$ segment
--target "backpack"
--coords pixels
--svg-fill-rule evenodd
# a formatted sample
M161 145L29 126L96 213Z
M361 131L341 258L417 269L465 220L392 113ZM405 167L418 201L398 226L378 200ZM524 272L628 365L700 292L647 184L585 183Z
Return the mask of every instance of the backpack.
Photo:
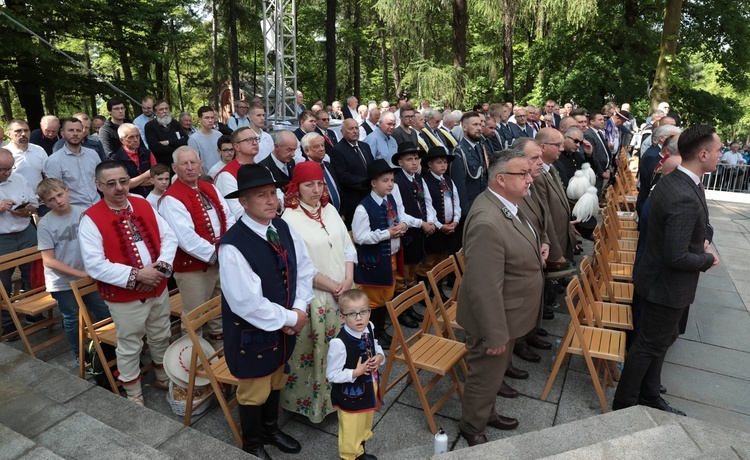
M105 373L104 369L108 362L116 358L116 347L111 345L99 342L104 354L103 360L98 353L93 341L90 341L86 347L85 358L87 363L90 363L92 368L92 375L97 385L110 391L113 391ZM116 380L119 374L116 366L113 366L112 371L114 377Z

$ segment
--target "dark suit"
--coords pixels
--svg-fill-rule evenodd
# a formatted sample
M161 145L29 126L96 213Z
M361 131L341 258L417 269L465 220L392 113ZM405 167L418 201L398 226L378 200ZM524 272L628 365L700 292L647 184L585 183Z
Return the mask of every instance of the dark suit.
M654 171L661 158L660 152L661 150L660 146L652 144L641 156L639 164L640 187L636 203L636 211L640 214L642 207L650 193L652 179Z
M340 213L342 209L342 199L341 190L337 176L335 170L329 162L323 161L321 164L324 170L324 175L327 174L329 175L332 182L333 182L332 186L335 187L335 193L338 195L339 203L337 204L330 200L329 201ZM325 178L327 185L329 185L329 195L333 195L333 191L330 191L331 185L328 184L328 178Z
M287 182L291 180L295 164L293 158L289 163L288 174L280 169L273 160L273 154L272 154L260 161L259 164L266 166L271 172L274 178L278 182Z
M374 161L369 145L363 142L356 142L365 160L363 164L362 158L346 140L341 140L332 150L330 154L332 168L335 172L340 188L343 212L347 228L351 229L351 224L356 207L370 193L370 188L367 178L367 165Z
M527 124L522 128L518 125L514 123L508 123L511 130L512 134L514 140L523 137L534 138L534 131L531 125Z
M577 170L581 170L583 163L589 163L592 169L599 178L601 175L598 163L594 160L593 156L588 156L580 149L572 153L565 151L561 154L558 160L553 163L558 170L564 188L567 189L568 183Z
M487 422L495 413L495 401L513 352L514 341L535 327L540 306L544 281L539 241L526 223L503 212L506 207L490 190L485 190L475 201L465 222L464 233L464 249L467 268L458 293L457 321L466 331L467 361L469 372L465 380L460 427L462 432L472 435L484 434ZM498 355L491 356L486 354L487 349L507 345L506 349ZM487 267L500 268L488 272Z
M338 142L337 137L334 131L330 129L328 129L325 131L316 126L315 131L324 137L324 145L326 153L330 158L330 153Z
M570 205L555 167L551 165L549 174L543 170L541 175L534 183L539 196L539 201L545 205L549 216L547 231L549 237L550 247L549 260L556 260L563 256L569 260L573 260L573 253L575 246L575 233L570 222Z
M660 376L665 354L678 335L679 323L686 309L694 300L700 272L705 271L713 266L714 256L705 252L703 241L712 239L713 233L710 229L708 211L703 190L682 170L678 169L661 179L651 195L648 222L648 238L644 255L634 273L634 286L637 293L643 300L641 327L640 332L628 354L616 393L614 407L626 407L638 404L640 400L652 401L659 398Z
M593 148L593 156L599 165L599 171L603 173L608 170L611 162L611 155L605 140L603 140L595 129L589 127L584 133L584 138L592 144Z
M178 147L187 145L188 141L188 135L180 125L179 122L173 119L168 126L164 127L155 119L146 123L144 129L148 145L151 149L158 163L162 163L171 167L172 162L172 154ZM167 145L160 144L160 141L168 141Z
M465 137L454 150L455 160L450 163L450 175L454 182L461 200L462 216L462 221L467 216L474 200L487 188L487 179L486 160L484 154L480 154L477 150L476 146L484 147L481 141L472 148L469 142ZM489 155L490 153L485 147L484 151Z
M342 109L343 118L345 119L354 118L357 114L356 108L352 113L352 111L348 106L344 106Z
M515 139L513 133L511 126L511 123L497 123L494 139L490 137L490 143L491 141L495 152L496 151L502 150L510 147Z

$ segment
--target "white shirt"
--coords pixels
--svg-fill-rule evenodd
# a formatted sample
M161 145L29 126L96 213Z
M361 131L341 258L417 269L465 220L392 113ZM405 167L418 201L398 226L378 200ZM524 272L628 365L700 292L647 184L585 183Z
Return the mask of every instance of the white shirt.
M219 247L219 266L223 295L227 302L231 311L258 328L268 331L275 331L287 326L295 326L298 317L297 313L271 301L263 295L260 277L254 272L241 252L232 245L224 244ZM312 281L317 272L301 237L290 225L289 230L293 239L297 265L296 295L292 308L304 312L314 297ZM267 241L266 232L269 225L262 225L244 214L240 220L263 239Z
M145 125L154 118L148 117L143 113L137 117L133 122L137 127L139 131L142 144L149 149L145 134Z
M280 161L276 156L272 155L271 154L271 159L278 169L282 171L282 172L286 177L291 178L287 164Z
M185 205L179 200L172 196L166 196L159 201L158 208L159 213L173 229L180 229L176 233L179 247L188 254L204 262L209 262L216 250L216 246L202 237L196 232L193 220ZM218 237L222 236L220 220L216 209L207 210L214 233ZM217 192L220 202L226 216L228 230L235 222L235 216L230 212L225 199Z
M226 165L227 164L220 161L210 168L207 174L213 178L215 179L218 174Z
M518 215L518 206L510 202L506 199L488 187L488 189L493 195L499 199L510 212L516 220L522 224L524 223ZM526 224L535 238L537 237L536 232L531 225L531 224L527 219Z
M161 197L161 195L156 195L152 190L147 196L146 198L155 210L157 210L158 206L158 202Z
M726 152L722 155L721 160L726 162L730 165L741 165L745 164L744 160L739 152L735 153L734 154L731 150Z
M362 125L360 125L359 132L359 141L363 142L367 136L368 134ZM377 126L376 124L370 122L368 118L363 122L365 123L374 131Z
M103 239L99 229L91 218L84 214L81 219L79 230L79 241L84 262L85 270L93 279L122 288L126 288L128 283L130 274L133 267L124 264L111 262L106 258L103 245ZM163 261L171 266L173 262L178 243L175 233L161 216L154 211L155 216L159 229L159 235L161 239L160 252L157 261ZM152 259L144 241L136 242L136 248L144 266L153 263ZM131 201L145 198L131 194L127 199ZM128 207L132 207L128 202Z
M460 198L457 191L455 184L452 180L447 180L441 175L437 175L430 171L429 173L439 180L445 180L447 184L451 187L453 198L449 196L444 196L444 207L445 213L444 220L448 221L452 218L452 222L459 222L461 214ZM439 230L443 225L436 219L434 223Z
M260 163L264 159L269 156L274 149L274 145L272 137L266 131L261 131L260 135L259 133L254 133L261 138L259 144L259 151L254 160L256 163Z
M223 197L238 190L237 180L230 172L220 172L214 179L214 184L218 191L220 196ZM244 209L237 198L225 200L228 207L229 211L234 217L235 222L241 218L245 214Z
M34 191L37 185L43 180L44 165L47 160L48 156L45 150L41 147L37 145L29 143L27 146L27 150L23 151L17 148L10 142L5 148L13 154L15 168L15 172L23 176Z
M391 238L390 233L387 229L377 230L371 231L370 226L369 216L363 205L359 204L356 209L352 221L352 232L355 244L376 244L382 241L390 240L391 251L391 255L396 254L400 247L400 238ZM397 207L398 219L396 223L404 222L404 218L403 205L399 207L397 202ZM375 202L380 205L386 198L378 196L375 192L371 191L370 195Z
M403 221L411 228L417 228L421 227L423 220L414 216L407 214L404 207L403 201L398 184L394 184L394 188L391 194L397 203L399 215L404 215ZM424 192L425 198L425 203L427 218L427 222L435 223L437 219L436 216L436 212L432 204L432 198L423 179L421 179L421 186ZM395 174L404 174L409 181L414 181L415 176L402 171L396 171Z
M694 173L681 165L678 165L677 168L678 169L690 177L693 182L697 185L699 185L701 181L699 176L698 176Z
M327 359L327 364L326 377L330 383L352 383L357 379L352 376L354 369L344 368L347 357L346 348L342 340L336 337L330 341ZM363 334L368 332L367 328L361 332L355 331L344 324L343 328L347 333L353 337L361 340ZM384 352L378 341L373 337L370 338L374 341L376 354L380 355L384 357ZM372 328L374 336L375 330L374 325L370 321L369 326ZM386 359L383 359L380 365L382 366Z
M232 114L227 120L227 126L234 131L241 127L249 127L251 126L249 118L247 115L240 116L236 114Z
M66 145L62 148L49 156L45 164L45 172L48 177L57 178L63 181L70 190L70 204L87 208L101 200L95 182L95 168L101 161L97 151L81 146L79 154L72 153Z
M0 183L0 200L9 199L14 201L18 205L28 202L31 206L38 207L38 202L36 198L36 194L23 176L15 172L11 172L7 180ZM29 217L21 217L14 215L9 211L0 213L0 234L7 234L16 233L26 229L30 223Z

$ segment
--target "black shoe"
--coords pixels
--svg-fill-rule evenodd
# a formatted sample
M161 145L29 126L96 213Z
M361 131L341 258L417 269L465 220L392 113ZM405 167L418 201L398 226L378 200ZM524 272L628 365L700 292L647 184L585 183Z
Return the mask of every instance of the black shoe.
M262 406L252 406L239 404L238 407L240 419L240 425L242 436L242 450L255 456L263 460L271 460L270 456L264 449L262 438Z
M419 322L423 321L424 317L424 315L418 312L412 307L408 308L405 313L409 315L415 320Z
M660 394L666 394L667 392L667 388L665 386L661 385L659 390Z
M393 338L388 334L384 331L380 331L375 333L375 337L378 343L383 350L390 350L391 345Z
M628 408L628 407L632 407L627 405L626 405L616 400L613 400L612 405L612 410L615 411Z
M536 332L538 336L543 337L545 337L549 335L547 330L543 328L537 328Z
M529 374L527 371L516 368L511 364L505 372L506 377L518 380L523 380L529 378Z
M28 325L32 325L44 320L45 319L44 315L40 314L36 315L25 315L26 322Z
M261 406L263 423L262 430L262 442L264 445L269 444L273 445L283 452L288 453L298 453L302 450L300 443L290 436L282 432L278 426L278 421L280 394L280 390L272 390L265 403Z
M20 337L14 324L10 324L9 326L2 328L2 333L3 341L10 342L18 340Z
M526 341L529 346L539 349L544 350L548 350L552 348L552 343L548 342L537 337L527 337Z
M503 382L500 388L497 393L497 395L506 398L515 398L519 396L519 395L518 391L509 386L506 382Z
M541 357L528 347L518 348L520 347L515 347L513 353L518 356L522 359L529 362L536 363L541 361Z
M408 312L405 312L398 316L398 322L405 327L414 329L419 327L419 323L410 315L409 316Z
M545 306L543 309L543 319L548 320L554 319L554 314L553 310Z
M356 460L377 460L377 457L373 455L365 453L363 453L363 454L357 457L356 456Z
M686 416L686 413L669 405L667 401L660 397L654 401L650 401L642 399L639 399L639 405L642 405L653 408L670 413L682 416Z
M504 430L512 430L518 427L519 423L517 419L499 415L497 415L489 420L488 419L487 425L497 429Z

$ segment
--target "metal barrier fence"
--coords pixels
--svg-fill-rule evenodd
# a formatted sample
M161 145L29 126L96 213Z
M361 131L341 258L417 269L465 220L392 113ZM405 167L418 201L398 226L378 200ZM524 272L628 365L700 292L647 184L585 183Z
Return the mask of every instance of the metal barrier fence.
M719 164L716 171L712 173L704 175L702 179L705 189L710 190L725 191L743 193L750 193L750 165L731 165Z

